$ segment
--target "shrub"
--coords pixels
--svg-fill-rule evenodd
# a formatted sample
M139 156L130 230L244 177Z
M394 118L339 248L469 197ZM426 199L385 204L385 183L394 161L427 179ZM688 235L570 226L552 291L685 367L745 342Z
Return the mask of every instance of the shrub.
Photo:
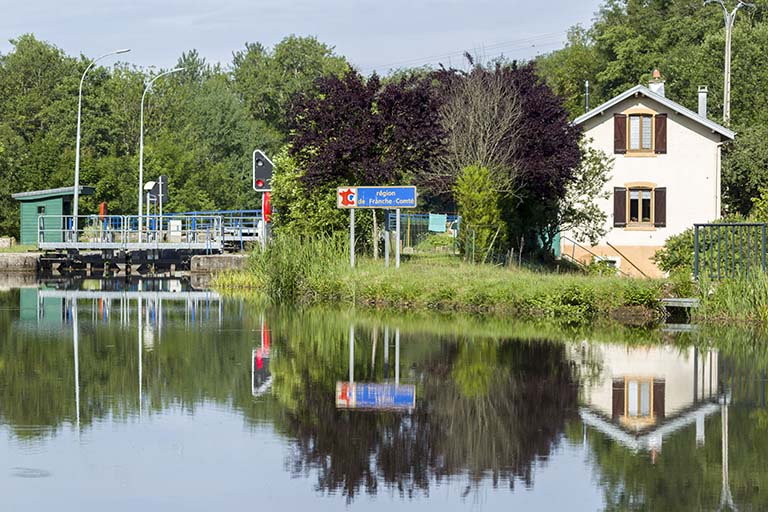
M494 246L501 247L505 229L502 221L498 194L495 190L491 174L488 168L477 165L471 165L464 169L458 179L454 190L457 204L462 218L462 223L460 228L459 243L463 254L472 256L475 261L484 261L486 255Z
M669 237L666 241L664 247L655 253L653 259L660 269L666 272L681 271L686 271L690 274L693 270L694 258L694 228L689 228L679 234ZM741 215L732 215L712 222L715 223L736 223L746 221ZM718 238L716 237L708 242L713 245L718 243ZM723 234L725 238L725 231Z

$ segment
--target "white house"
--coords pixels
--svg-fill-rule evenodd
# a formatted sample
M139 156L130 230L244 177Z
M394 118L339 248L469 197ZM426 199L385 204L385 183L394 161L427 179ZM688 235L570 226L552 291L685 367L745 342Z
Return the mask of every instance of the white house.
M720 411L721 380L719 354L715 351L700 352L696 347L680 348L670 345L647 347L632 347L608 344L590 344L585 341L583 347L571 346L569 356L577 366L585 364L583 354L588 352L593 365L596 361L601 369L599 376L585 379L580 399L582 405L579 412L583 422L633 450L661 452L663 440L679 429L695 424L697 444L703 444L705 439L705 417Z
M721 147L723 143L734 139L734 132L706 118L706 87L699 87L699 110L698 114L665 97L664 84L655 70L655 80L648 87L637 85L574 120L583 128L585 136L593 140L592 146L614 157L613 173L607 185L610 199L600 201L600 205L608 215L605 236L594 248L576 239L571 232L562 233L561 250L564 257L570 257L585 263L601 257L613 262L621 271L633 275L660 276L661 272L651 259L670 236L680 233L694 224L713 221L720 216L721 184Z

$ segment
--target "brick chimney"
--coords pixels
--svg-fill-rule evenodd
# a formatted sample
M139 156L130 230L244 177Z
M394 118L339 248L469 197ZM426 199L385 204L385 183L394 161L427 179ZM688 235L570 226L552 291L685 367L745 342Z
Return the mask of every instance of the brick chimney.
M661 74L658 69L654 69L653 74L653 78L649 85L649 89L653 92L661 96L665 96L665 81L661 78Z

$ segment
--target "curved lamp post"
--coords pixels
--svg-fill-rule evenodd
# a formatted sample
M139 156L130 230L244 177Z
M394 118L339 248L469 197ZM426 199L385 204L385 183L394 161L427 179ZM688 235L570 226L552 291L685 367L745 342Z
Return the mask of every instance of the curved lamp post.
M725 52L724 75L724 94L723 117L723 122L726 127L730 124L730 108L731 86L731 38L736 15L739 9L743 7L755 7L754 4L745 2L740 0L730 13L722 0L704 0L704 6L714 3L719 4L724 11L725 33Z
M139 223L138 227L139 233L139 242L141 242L141 237L143 229L143 218L142 214L143 204L143 162L144 132L143 128L144 120L144 103L146 95L151 89L154 82L164 76L184 70L186 68L180 67L159 74L149 81L146 85L141 99L140 122L139 174L138 197L138 209Z
M79 195L79 176L80 154L81 122L82 100L83 83L88 72L97 62L109 56L126 53L131 49L120 49L102 55L91 61L85 70L81 78L79 86L77 126L76 143L75 175L74 178L73 219L73 225L75 241L77 241L78 219Z

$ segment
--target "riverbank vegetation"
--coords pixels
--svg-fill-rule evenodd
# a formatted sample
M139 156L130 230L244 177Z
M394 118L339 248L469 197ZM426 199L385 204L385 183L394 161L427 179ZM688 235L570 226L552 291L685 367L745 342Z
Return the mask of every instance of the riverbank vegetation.
M350 270L346 243L339 238L299 238L278 236L266 250L254 252L249 270L216 276L213 286L222 289L239 289L261 295L276 304L300 305L333 304L407 311L419 310L454 311L513 315L520 318L546 318L569 322L587 321L602 316L623 316L650 320L659 316L658 301L662 294L662 281L535 271L515 267L471 264L450 256L415 256L404 262L400 269L384 268L383 261L361 258L354 270Z

